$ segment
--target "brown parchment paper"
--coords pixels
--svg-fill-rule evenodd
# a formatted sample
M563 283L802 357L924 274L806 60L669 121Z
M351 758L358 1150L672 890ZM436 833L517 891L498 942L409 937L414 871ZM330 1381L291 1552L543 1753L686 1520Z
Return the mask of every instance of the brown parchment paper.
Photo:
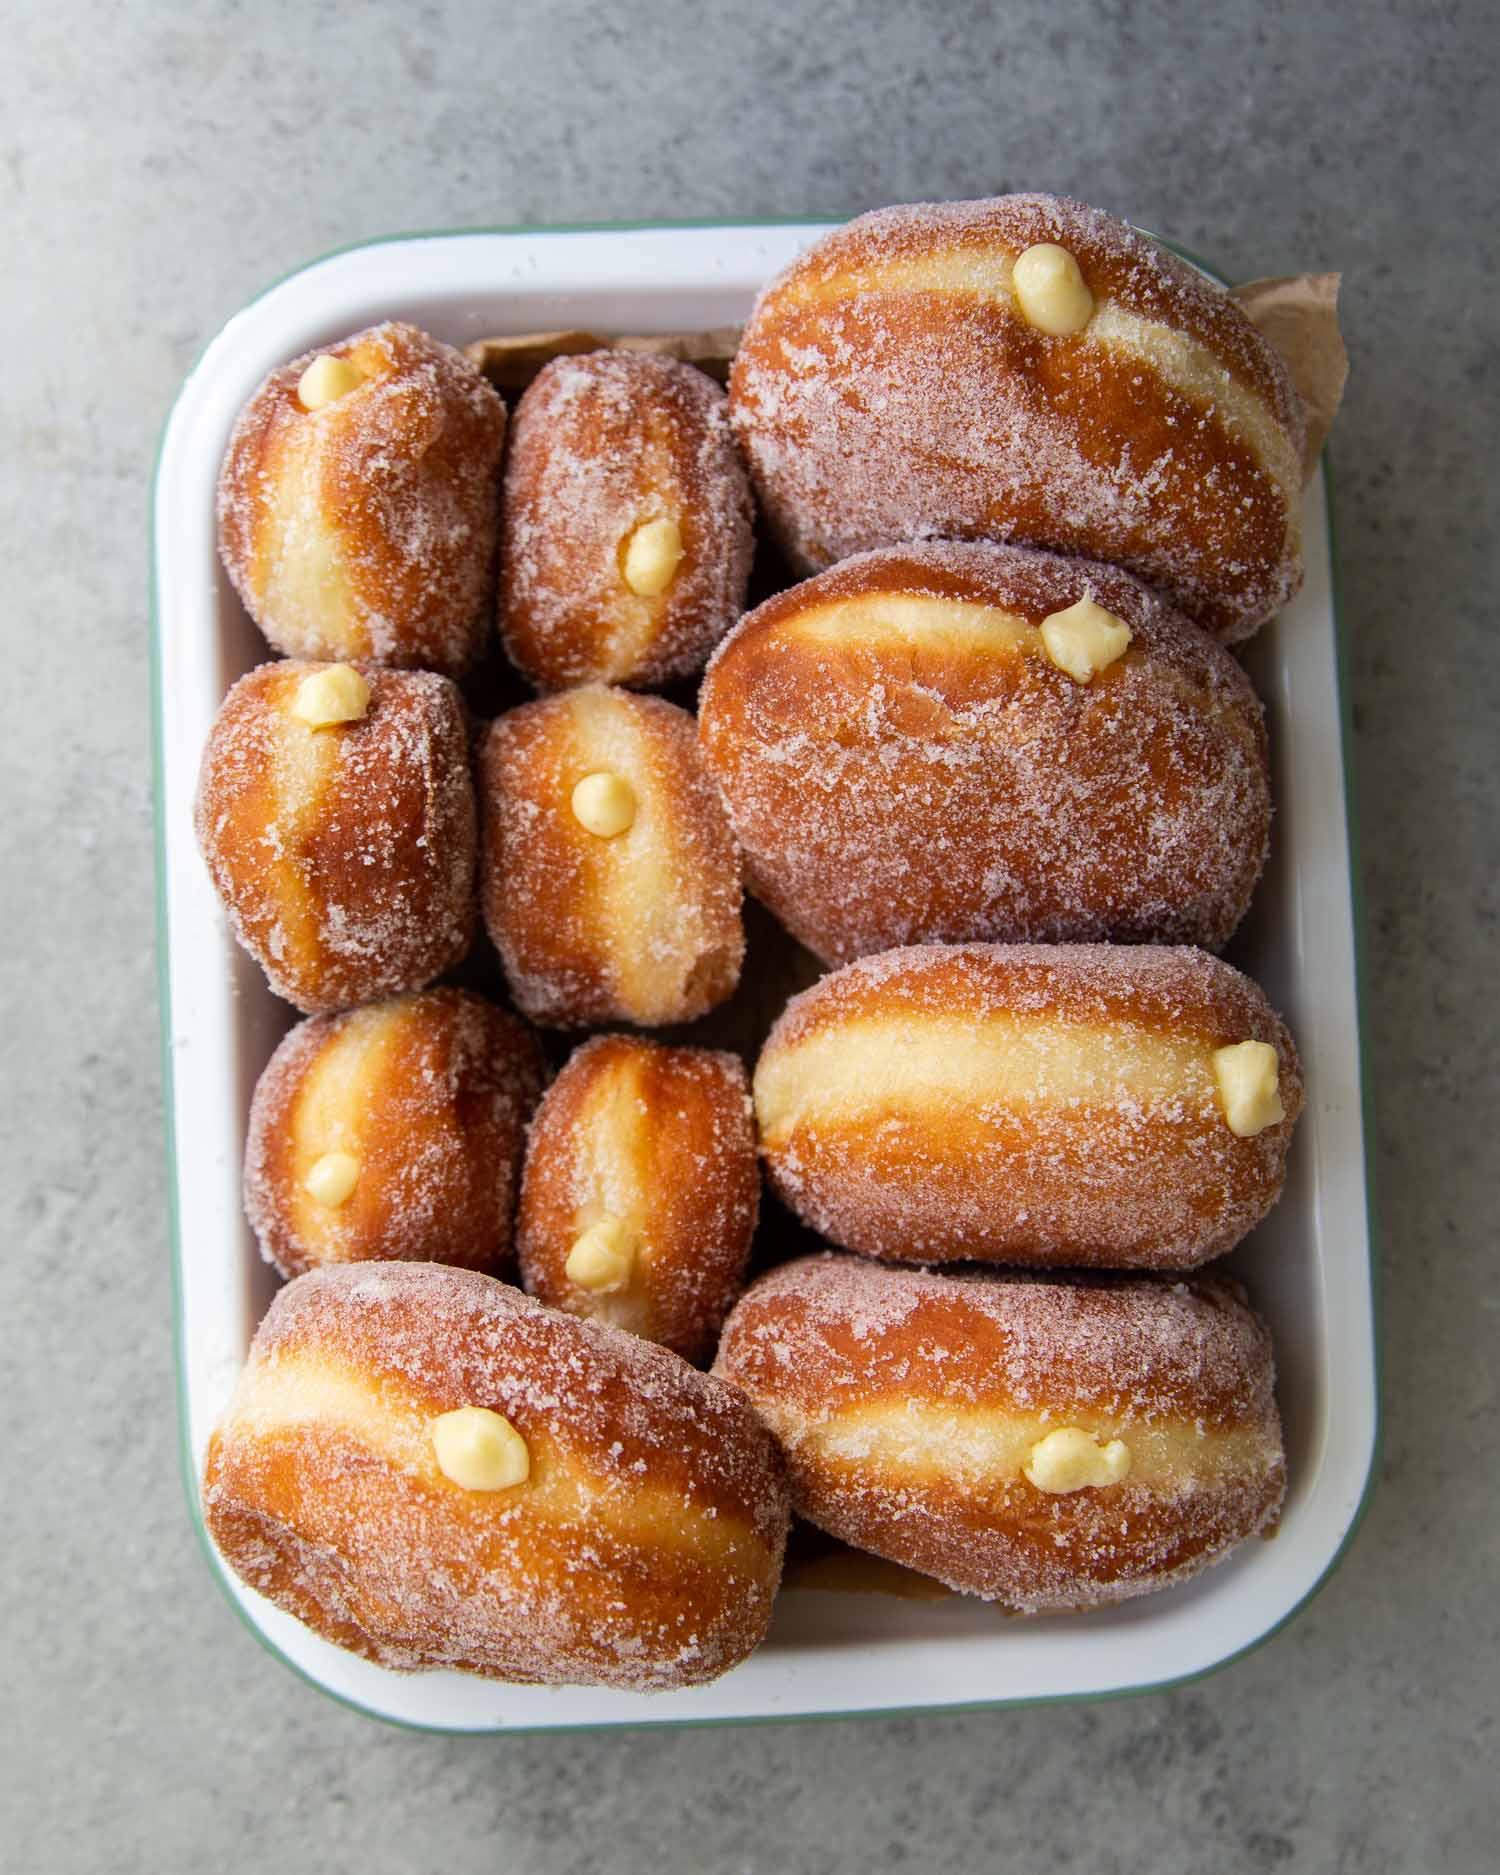
M1340 276L1335 273L1312 273L1250 281L1232 290L1232 295L1284 360L1308 413L1303 477L1312 473L1339 407L1347 375L1347 358L1336 315ZM605 336L582 330L505 335L477 340L466 347L467 356L503 393L519 393L552 358L612 348L676 358L693 364L723 383L741 335L737 326L690 333ZM799 1522L789 1545L783 1579L784 1589L889 1595L916 1600L945 1599L951 1592L928 1576L853 1549ZM734 1048L738 1035L710 1038L700 1034L690 1039ZM786 1000L778 985L776 1009Z
M1307 410L1307 435L1303 461L1304 480L1313 471L1339 407L1347 377L1347 355L1338 323L1337 303L1341 277L1338 273L1309 273L1249 281L1231 290L1231 295L1282 357ZM551 358L614 348L669 357L691 363L720 382L726 381L741 329L733 326L688 333L605 336L582 330L503 335L474 341L465 348L470 361L502 391L521 392Z
M1348 374L1347 353L1338 324L1337 305L1341 276L1337 273L1315 273L1253 280L1231 290L1231 294L1263 335L1281 355L1306 408L1307 432L1303 458L1304 480L1311 475L1340 406Z
M693 333L602 336L583 331L538 333L488 338L472 342L464 349L471 362L502 391L521 391L550 359L608 348L662 356L690 363L721 383L727 380L730 364L739 341L741 328L734 326Z

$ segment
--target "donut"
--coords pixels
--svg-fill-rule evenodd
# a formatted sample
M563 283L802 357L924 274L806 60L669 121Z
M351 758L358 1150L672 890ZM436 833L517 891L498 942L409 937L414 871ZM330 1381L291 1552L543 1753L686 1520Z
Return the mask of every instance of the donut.
M647 1026L693 1020L724 999L737 984L744 949L739 853L717 792L701 766L692 715L661 700L601 686L586 686L513 709L493 722L482 744L479 771L483 828L480 868L482 911L519 1008L534 1021L561 1028L620 1021Z
M764 1165L775 1189L804 1222L833 1244L880 1258L931 1263L963 1259L1038 1267L1190 1269L1232 1248L1265 1216L1280 1192L1303 1087L1293 1041L1260 990L1231 966L1192 948L969 945L901 948L848 965L792 999L772 1029L754 1072L754 1099Z
M224 458L218 488L219 543L223 563L248 612L274 647L290 655L424 667L459 675L474 659L486 638L497 530L498 474L507 416L499 396L462 354L408 324L386 322L271 372L241 412Z
M699 700L700 745L744 850L748 887L824 962L837 963L905 943L960 940L1181 942L1219 948L1243 917L1268 850L1271 804L1263 709L1235 657L1126 573L1095 563L983 542L931 543L865 553L772 598L742 620L713 657Z
M1224 641L1247 637L1294 593L1301 581L1299 519L1304 414L1282 361L1225 291L1129 225L1069 199L1032 194L876 210L814 243L761 293L730 373L730 411L766 521L797 569L810 572L866 549L930 537L987 538L1056 550L1127 567Z
M759 1177L748 1078L737 1055L693 1047L668 1047L636 1037L613 1035L594 1038L577 1049L548 1090L529 1129L517 1229L523 1287L556 1308L606 1321L663 1344L693 1362L710 1357L722 1321L742 1285L758 1213Z
M725 393L700 370L668 358L603 350L554 360L543 368L517 405L503 483L500 628L509 658L544 692L596 681L652 689L696 671L742 609L752 554L750 490L729 429Z
M256 1334L238 1387L207 1448L201 1495L208 1528L226 1562L244 1582L323 1637L389 1669L452 1668L506 1681L668 1690L710 1681L746 1657L764 1636L779 1579L788 1519L785 1481L775 1445L742 1394L642 1338L551 1310L486 1275L439 1264L385 1262L315 1268L282 1289Z
M304 1021L283 1038L257 1083L251 1105L244 1171L245 1210L265 1258L288 1278L314 1266L377 1258L441 1262L499 1272L510 1260L513 1213L526 1123L544 1082L538 1042L524 1024L472 992L442 987Z
M742 1388L784 1449L797 1514L846 1543L1022 1613L1059 1612L1118 1602L1184 1581L1275 1520L1285 1492L1285 1466L1269 1333L1236 1284L1223 1279L1049 1278L920 1272L825 1253L779 1267L753 1284L727 1321L714 1373Z
M473 933L476 824L463 705L454 684L438 674L289 660L262 665L234 683L216 716L202 759L195 806L197 840L238 942L261 964L273 990L308 1015L324 1013L426 984L465 955Z

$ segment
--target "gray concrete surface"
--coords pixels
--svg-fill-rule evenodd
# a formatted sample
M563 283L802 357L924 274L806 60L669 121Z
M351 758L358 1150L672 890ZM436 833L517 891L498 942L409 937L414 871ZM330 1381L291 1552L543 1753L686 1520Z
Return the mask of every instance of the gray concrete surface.
M0 1860L19 1871L478 1870L975 1871L1476 1871L1496 1866L1495 1149L1497 659L1495 17L1488 3L1203 5L1197 0L854 5L657 4L133 6L18 0L6 10L0 73L0 531L3 555L3 1049L5 1502ZM1376 1503L1343 1571L1287 1633L1213 1680L1159 1697L1066 1709L742 1730L460 1742L400 1735L331 1706L263 1655L228 1613L197 1554L177 1480L153 965L146 641L146 489L157 431L177 382L210 332L261 284L333 244L406 227L549 220L822 212L1019 185L1065 188L1177 235L1239 277L1318 265L1344 269L1354 380L1335 446L1358 746L1385 1263L1385 1453Z

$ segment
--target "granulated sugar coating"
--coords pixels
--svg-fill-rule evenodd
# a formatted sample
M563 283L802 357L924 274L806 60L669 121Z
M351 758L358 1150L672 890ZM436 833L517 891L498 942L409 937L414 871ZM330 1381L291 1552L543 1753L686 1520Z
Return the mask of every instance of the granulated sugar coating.
M729 429L725 394L704 373L672 359L602 350L545 365L517 407L506 467L502 533L500 625L508 653L542 690L595 681L651 688L696 671L742 610L752 554L751 505L745 474ZM655 521L674 525L681 557L663 591L635 593L625 578L625 549L636 528Z
M363 668L371 693L362 718L325 728L311 729L293 713L298 686L319 665L289 659L259 667L238 680L221 704L202 761L195 810L197 839L238 941L261 963L273 989L305 1013L323 1013L426 984L463 957L473 935L476 820L462 701L452 682L436 674Z
M873 547L934 537L987 538L1051 548L1125 566L1170 595L1187 614L1225 640L1247 636L1293 594L1301 580L1297 518L1304 417L1282 362L1225 292L1123 222L1064 198L1020 194L987 200L887 208L862 217L816 243L763 291L745 331L730 380L731 413L767 520L796 565L807 572ZM1048 336L1022 316L1011 281L1015 256L1037 243L1059 243L1076 258L1095 302L1089 323L1073 336Z
M524 1288L557 1307L617 1324L700 1362L712 1355L719 1328L743 1282L758 1213L760 1186L748 1077L738 1055L694 1047L665 1047L641 1038L613 1035L594 1038L577 1049L551 1085L530 1127L517 1237ZM567 1258L582 1234L603 1220L618 1232L629 1273L594 1291L569 1277Z
M1303 1087L1293 1041L1257 986L1207 953L1179 947L973 945L902 948L853 963L793 999L770 1033L756 1069L754 1089L763 1160L775 1189L806 1224L841 1247L896 1260L927 1262L970 1259L1033 1266L1189 1269L1232 1248L1267 1212L1280 1192ZM1276 1049L1283 1117L1248 1138L1230 1131L1212 1062L1216 1049L1249 1039Z
M499 953L517 1006L531 1019L546 1026L577 1027L623 1020L646 1026L694 1020L729 995L738 980L744 949L740 855L721 801L700 760L693 716L661 699L591 684L511 710L494 721L481 744L478 779L482 812L481 898L486 926ZM572 806L575 787L592 774L623 784L630 810L628 825L603 837L583 826Z
M828 1254L782 1266L754 1284L727 1323L715 1371L742 1388L775 1431L787 1455L797 1513L837 1537L965 1591L1026 1611L1064 1610L1120 1600L1185 1579L1273 1520L1283 1498L1285 1474L1269 1335L1235 1283L1222 1279L1041 1278L994 1274L935 1275ZM1025 1475L1040 1441L1061 1428L1078 1428L1102 1447L1117 1440L1129 1455L1122 1481L1062 1491L1042 1490Z
M242 1579L328 1638L398 1670L451 1667L513 1681L664 1690L708 1681L740 1661L763 1637L780 1571L788 1518L783 1470L771 1438L741 1394L644 1339L557 1313L482 1275L431 1264L380 1263L324 1269L300 1277L279 1294L256 1336L241 1384L207 1451L203 1503L215 1541ZM500 1412L527 1444L530 1475L509 1490L463 1490L437 1468L430 1421L462 1405Z
M798 937L828 963L907 943L973 939L1225 943L1245 912L1268 850L1271 807L1263 708L1235 658L1129 575L1111 567L987 543L932 543L862 554L766 602L741 622L711 660L699 703L700 743L746 856L748 885ZM1126 651L1084 684L1050 660L1039 626L1086 598L1111 613L1132 634Z
M267 379L235 426L218 493L221 555L246 605L276 647L359 666L371 688L363 716L293 707L311 662L265 666L230 690L204 757L196 829L235 930L280 994L322 1017L288 1036L257 1087L245 1160L246 1212L288 1284L273 1303L205 1460L204 1511L229 1566L314 1632L383 1666L644 1691L698 1685L737 1665L767 1633L792 1505L836 1539L1018 1611L1113 1603L1185 1579L1276 1518L1286 1478L1267 1330L1228 1281L1171 1279L1235 1245L1277 1199L1303 1091L1294 1044L1259 990L1212 956L1243 916L1266 856L1271 809L1262 708L1224 644L1245 637L1297 588L1303 415L1280 361L1225 294L1121 222L1055 197L881 210L818 242L760 296L724 396L685 365L617 351L549 363L519 405L500 512L504 406L458 353L399 323L335 344L302 403L304 356ZM467 952L474 923L475 797L459 675L496 711L519 680L474 656L496 617L506 653L546 696L502 713L479 741L485 915L517 1006L556 1028L704 1023L662 1045L614 1035L584 1042L533 1116L524 1181L517 1160L543 1076L534 1035L466 990L421 991ZM740 619L753 543L743 449L769 531L808 580ZM504 1417L506 1471L469 1470L434 1423L473 1406ZM1017 256L1042 242L1072 254L1075 322L1049 318ZM740 1297L759 1209L756 1128L768 1177L796 1216L768 1219L756 1266L830 1241L849 1249L778 1266ZM773 1013L815 967L794 938L840 969L787 1003L748 1078L727 1044L753 1055ZM690 677L708 658L698 717L638 690ZM764 902L743 990L742 875ZM512 1206L531 1298L508 1286Z
M283 1039L255 1087L245 1152L244 1205L264 1256L288 1277L316 1264L387 1258L451 1263L503 1274L510 1261L513 1216L525 1126L545 1079L540 1049L526 1025L473 993L443 987L300 1023ZM338 1203L322 1203L308 1188L309 1173L329 1153L352 1162L357 1183Z
M472 663L486 636L496 547L498 476L507 415L497 393L460 353L407 324L388 322L326 349L364 374L357 387L316 411L304 409L297 392L302 372L321 354L310 352L269 375L237 420L221 471L218 502L221 556L247 609L275 648L294 655L429 667L457 675Z

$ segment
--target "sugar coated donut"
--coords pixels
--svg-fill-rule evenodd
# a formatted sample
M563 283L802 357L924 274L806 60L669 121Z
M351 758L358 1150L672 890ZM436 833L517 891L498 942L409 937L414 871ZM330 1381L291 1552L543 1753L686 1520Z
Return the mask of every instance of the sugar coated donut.
M631 1036L595 1037L577 1050L548 1090L529 1131L517 1231L523 1286L552 1306L608 1321L670 1347L692 1361L710 1356L721 1323L742 1284L758 1212L759 1178L748 1079L738 1056L696 1047L667 1047Z
M603 681L650 688L695 671L742 610L752 553L751 506L746 477L729 429L725 393L702 372L669 358L603 350L549 362L529 387L517 407L504 478L500 618L503 641L512 660L544 691Z
M427 983L466 954L474 926L475 814L463 705L454 684L437 674L287 660L257 667L234 684L219 709L203 756L195 808L197 839L239 942L261 963L273 989L306 1013L323 1013Z
M497 393L460 353L408 324L387 322L277 369L264 381L238 418L220 474L218 510L222 560L243 602L272 645L288 654L435 668L456 675L472 661L485 638L497 531L498 475L507 414Z
M784 1447L796 1512L849 1544L930 1575L952 1588L1031 1613L1118 1602L1186 1579L1274 1520L1284 1495L1285 1469L1269 1334L1234 1283L1221 1279L1051 1279L919 1273L826 1254L781 1266L755 1283L728 1319L714 1372L741 1387Z
M1124 565L1172 597L1187 614L1225 640L1247 636L1297 589L1303 412L1281 360L1224 290L1126 224L1072 201L1040 194L890 208L865 215L815 243L765 289L745 331L730 379L731 412L767 520L799 568L813 570L868 548L935 536L1008 540Z
M974 541L891 548L856 557L766 602L742 621L715 654L699 697L700 744L743 848L750 888L826 963L907 943L972 939L1224 943L1244 914L1267 851L1272 807L1262 706L1234 657L1124 571L1038 552Z
M653 1344L605 1325L560 1314L479 1273L434 1264L376 1263L315 1269L282 1289L256 1334L241 1382L207 1449L202 1495L208 1526L224 1558L244 1581L326 1638L389 1668L454 1668L509 1681L665 1690L709 1681L744 1659L766 1632L788 1525L785 1482L773 1442L741 1393Z
M802 1220L837 1245L879 1257L920 1262L971 1259L1029 1266L1188 1269L1230 1249L1260 1221L1279 1195L1303 1088L1292 1039L1258 987L1207 953L1185 948L973 945L901 948L848 965L793 999L770 1033L753 1076L763 1160L774 1186Z
M587 686L510 711L491 724L480 758L480 791L484 822L480 886L484 917L521 1010L537 1022L565 1027L621 1020L647 1026L694 1019L726 997L737 983L744 948L739 855L722 804L699 759L692 715L663 701L601 686Z
M543 1063L536 1039L524 1024L474 993L442 987L302 1022L283 1039L260 1078L252 1100L244 1170L245 1208L264 1255L287 1277L321 1264L380 1259L444 1262L498 1272L508 1263L525 1123L543 1086Z

